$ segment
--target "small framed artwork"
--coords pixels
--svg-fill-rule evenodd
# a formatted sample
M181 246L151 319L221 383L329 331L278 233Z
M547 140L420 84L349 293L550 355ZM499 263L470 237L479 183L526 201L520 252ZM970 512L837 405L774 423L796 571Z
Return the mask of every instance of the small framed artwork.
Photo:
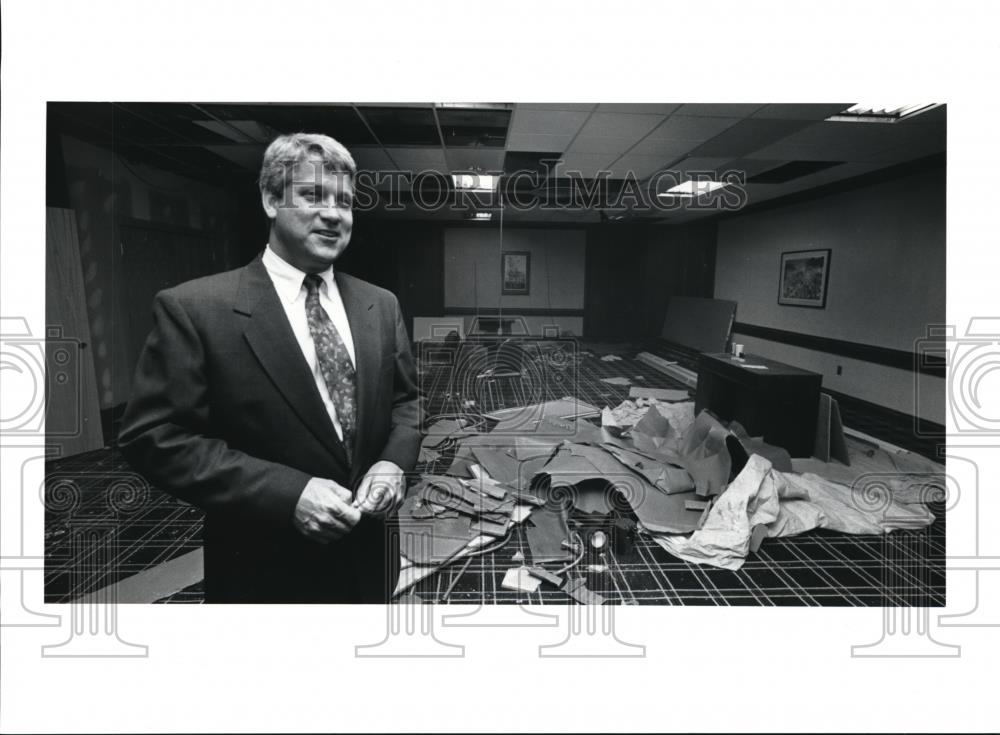
M530 283L530 253L526 251L509 251L502 254L501 276L502 280L502 295L529 295Z
M784 305L818 308L825 308L831 252L830 248L804 251L786 251L781 254L778 303Z

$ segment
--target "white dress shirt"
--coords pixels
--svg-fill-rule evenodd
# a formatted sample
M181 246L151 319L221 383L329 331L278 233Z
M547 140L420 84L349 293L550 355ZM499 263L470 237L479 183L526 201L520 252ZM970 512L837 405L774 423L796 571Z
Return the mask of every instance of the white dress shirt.
M306 273L296 268L277 255L268 245L261 259L274 286L303 355L311 371L321 397L339 438L343 440L343 429L338 419L336 409L319 367L314 343L308 325L306 309L307 288L303 285ZM319 274L323 281L319 291L320 304L335 326L346 346L351 362L356 367L355 352L350 325L331 267Z

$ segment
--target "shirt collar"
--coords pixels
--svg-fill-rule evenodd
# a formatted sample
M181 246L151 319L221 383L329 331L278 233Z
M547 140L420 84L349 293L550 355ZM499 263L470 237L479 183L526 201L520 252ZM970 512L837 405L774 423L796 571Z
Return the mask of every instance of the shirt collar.
M307 274L281 258L268 244L262 256L262 262L271 278L281 301L286 304L293 303L299 296L302 291L304 278ZM335 286L333 265L318 275L325 281L327 295L332 294Z

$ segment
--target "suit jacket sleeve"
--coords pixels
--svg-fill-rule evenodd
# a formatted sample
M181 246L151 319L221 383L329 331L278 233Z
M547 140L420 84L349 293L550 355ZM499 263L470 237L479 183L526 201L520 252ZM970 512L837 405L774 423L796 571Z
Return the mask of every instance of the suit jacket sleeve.
M118 444L127 460L158 488L208 511L222 509L279 525L290 524L299 496L311 476L297 469L257 458L231 448L225 440L212 435L210 412L210 394L202 339L183 303L168 290L157 295L154 305L154 327L137 365L132 395L124 416Z
M387 442L380 452L379 459L392 461L405 471L410 472L416 464L421 438L418 427L419 417L419 398L415 368L409 338L397 300L394 296L391 303L394 314L395 350L395 365L391 420L391 428Z

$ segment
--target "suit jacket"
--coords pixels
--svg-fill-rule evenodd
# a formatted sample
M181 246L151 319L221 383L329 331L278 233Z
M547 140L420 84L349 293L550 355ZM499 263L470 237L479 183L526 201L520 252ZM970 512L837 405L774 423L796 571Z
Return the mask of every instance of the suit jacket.
M409 341L396 298L388 291L338 271L334 273L353 335L357 378L357 432L350 462L333 425L260 256L243 268L186 283L159 293L154 301L154 326L141 355L118 443L128 461L154 485L205 510L205 589L207 602L386 602L398 578L398 550L390 550L386 518L366 516L345 538L325 545L307 539L293 527L293 512L304 486L311 477L329 478L354 491L374 461L390 460L409 472L414 466L419 448L417 386Z

